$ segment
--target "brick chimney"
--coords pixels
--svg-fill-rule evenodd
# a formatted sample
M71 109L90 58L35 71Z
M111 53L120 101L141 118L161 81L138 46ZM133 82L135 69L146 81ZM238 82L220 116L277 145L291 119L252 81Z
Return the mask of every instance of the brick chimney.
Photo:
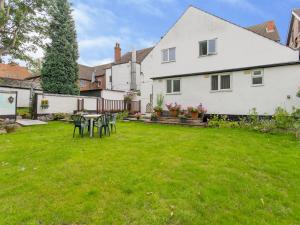
M121 51L120 44L118 43L116 43L114 50L115 63L117 63L121 61Z
M270 33L275 31L275 25L274 21L269 21L268 23L267 21L267 25L266 29L267 33Z

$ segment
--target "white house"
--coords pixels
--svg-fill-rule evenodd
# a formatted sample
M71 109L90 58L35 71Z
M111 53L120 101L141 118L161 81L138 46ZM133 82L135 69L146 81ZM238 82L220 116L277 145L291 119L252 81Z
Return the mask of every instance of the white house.
M149 112L150 107L156 105L156 98L158 94L163 94L165 103L177 103L185 107L198 105L202 103L208 110L208 114L219 114L242 115L248 114L251 108L256 108L259 114L273 114L277 106L281 106L291 111L293 106L300 107L300 98L295 97L300 85L300 69L299 52L257 33L191 6L184 13L181 17L159 42L143 61L141 65L143 76L141 86L142 112Z
M120 44L116 43L114 50L114 62L102 65L91 67L80 65L79 69L80 79L80 83L81 95L85 95L92 96L101 97L114 100L118 99L122 99L126 93L131 91L136 92L140 91L141 77L141 62L148 54L153 48L148 48L135 51L128 52L123 55L122 56Z

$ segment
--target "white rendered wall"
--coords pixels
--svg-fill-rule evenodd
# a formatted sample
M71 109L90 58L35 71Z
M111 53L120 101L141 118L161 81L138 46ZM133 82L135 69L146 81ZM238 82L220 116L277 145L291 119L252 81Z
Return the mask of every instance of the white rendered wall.
M146 104L150 102L150 96L152 88L152 82L151 77L157 77L193 73L222 70L272 64L294 61L299 61L299 52L293 50L287 47L256 34L252 32L199 10L191 6L142 62L143 81L141 85L142 101L142 109L145 109ZM199 41L207 40L217 38L217 54L205 57L199 57ZM166 63L162 63L162 50L168 48L176 47L176 62ZM197 93L191 93L193 96ZM210 88L209 84L206 88Z
M130 90L131 72L131 67L130 63L128 63L124 64L114 65L112 68L112 84L113 90L129 91Z
M17 107L29 107L30 105L30 89L13 88L7 87L0 87L0 91L14 91L18 92ZM43 91L35 91L35 93L40 93Z
M155 80L153 85L154 101L154 105L157 94L161 93L165 96L164 103L177 103L182 105L185 108L189 106L196 106L202 103L204 107L208 109L208 113L213 114L225 114L242 115L249 114L249 111L255 107L260 115L273 115L276 107L281 106L291 112L293 107L300 107L300 98L296 97L300 82L300 65L277 67L264 69L264 86L253 87L251 84L251 74L245 73L245 71L235 72L232 73L232 91L211 92L211 82L210 75L204 75L185 77L181 78L181 94L171 95L166 93L166 80ZM287 99L289 95L291 99Z
M127 92L120 91L106 90L102 90L101 93L101 97L108 100L124 100L124 96L126 93Z
M18 95L14 92L9 93L5 92L0 92L0 116L7 115L5 116L16 115L16 95ZM11 104L8 99L11 97L15 98L14 99L14 100Z
M73 113L75 109L76 111L77 109L77 100L80 99L84 99L84 108L85 110L96 111L97 107L97 99L96 97L76 96L60 95L44 94L40 94L37 101L38 103L37 110L37 114L42 114L63 113ZM49 108L45 109L41 109L41 101L43 98L48 100L49 104Z

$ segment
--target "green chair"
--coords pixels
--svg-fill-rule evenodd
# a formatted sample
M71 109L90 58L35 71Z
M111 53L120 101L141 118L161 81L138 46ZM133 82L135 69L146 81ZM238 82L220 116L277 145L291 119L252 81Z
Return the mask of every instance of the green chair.
M117 114L112 114L110 117L109 123L111 131L112 133L113 131L113 127L114 129L116 134L116 124Z
M101 116L95 121L94 126L97 127L100 138L102 138L103 134L103 130L104 130L104 134L107 135L107 134L110 135L109 127L108 122L109 122L107 116L108 115L104 115L102 116Z
M72 115L71 117L72 119L74 124L73 137L74 139L76 128L80 129L79 130L79 135L80 133L81 137L83 137L84 131L85 128L89 128L89 126L88 122L83 116L79 115Z

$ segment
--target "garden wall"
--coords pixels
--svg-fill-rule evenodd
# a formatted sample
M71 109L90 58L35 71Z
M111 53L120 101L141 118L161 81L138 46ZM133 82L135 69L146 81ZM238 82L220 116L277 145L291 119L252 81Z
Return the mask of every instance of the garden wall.
M40 115L58 113L69 113L71 114L78 110L78 100L83 100L84 102L84 110L89 111L96 111L97 109L97 97L79 96L66 95L50 94L36 94L35 97L35 114ZM48 100L48 108L42 108L41 104L43 99L44 100Z
M18 92L8 91L0 91L0 117L3 118L16 118L17 99Z
M9 92L13 91L18 93L17 98L17 107L30 107L32 92L31 94L32 90L29 88L18 88L4 87L0 87L0 91L4 91ZM33 92L40 93L43 91L39 91L37 90Z

